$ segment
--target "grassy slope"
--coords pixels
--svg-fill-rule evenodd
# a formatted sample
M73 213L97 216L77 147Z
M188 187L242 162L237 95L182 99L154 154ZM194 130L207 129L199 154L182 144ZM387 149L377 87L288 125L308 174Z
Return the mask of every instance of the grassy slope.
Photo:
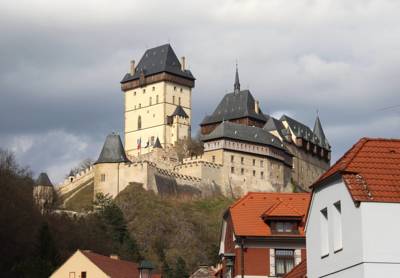
M178 256L183 258L191 271L200 264L208 263L210 264L215 262L218 250L218 244L223 213L233 200L223 197L217 197L188 201L184 201L177 198L162 198L152 192L145 191L139 186L130 186L117 198L117 202L123 211L128 223L129 230L137 240L144 255L149 259L160 265L160 250L164 250L168 264L174 265Z
M74 196L65 204L65 208L68 210L77 211L81 212L82 211L87 211L92 209L92 204L94 191L94 187L93 180L91 183Z

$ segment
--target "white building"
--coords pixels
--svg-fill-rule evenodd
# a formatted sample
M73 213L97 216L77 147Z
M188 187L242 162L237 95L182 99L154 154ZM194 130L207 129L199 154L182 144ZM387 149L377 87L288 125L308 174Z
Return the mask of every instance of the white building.
M375 139L363 138L357 143L313 185L313 192L309 210L306 228L307 250L307 278L327 277L331 278L383 277L388 278L400 277L400 223L397 218L400 214L400 140L390 139Z

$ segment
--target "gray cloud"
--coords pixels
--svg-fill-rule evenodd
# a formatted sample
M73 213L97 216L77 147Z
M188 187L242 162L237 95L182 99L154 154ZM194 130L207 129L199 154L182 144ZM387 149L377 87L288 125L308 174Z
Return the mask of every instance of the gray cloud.
M13 149L22 163L29 164L36 173L46 169L57 182L77 162L86 157L96 157L106 134L113 130L121 131L123 123L123 96L118 83L127 70L131 59L139 59L146 48L170 41L178 56L187 55L190 68L197 79L193 97L194 126L198 125L204 115L211 112L225 93L232 90L234 63L238 58L242 87L248 87L260 101L264 112L279 116L283 111L312 126L318 108L328 137L334 149L333 158L337 158L361 136L399 137L399 120L400 108L382 109L400 104L398 73L400 69L400 3L396 1L310 1L147 1L40 1L5 1L0 4L0 146Z

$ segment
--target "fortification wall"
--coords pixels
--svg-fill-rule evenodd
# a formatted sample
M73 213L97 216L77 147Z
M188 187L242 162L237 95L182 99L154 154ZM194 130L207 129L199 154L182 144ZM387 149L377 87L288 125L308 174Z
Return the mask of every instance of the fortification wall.
M65 179L63 183L58 186L58 188L56 188L56 192L58 196L62 196L75 190L92 179L94 178L94 167L92 166L80 172L73 176L71 176Z

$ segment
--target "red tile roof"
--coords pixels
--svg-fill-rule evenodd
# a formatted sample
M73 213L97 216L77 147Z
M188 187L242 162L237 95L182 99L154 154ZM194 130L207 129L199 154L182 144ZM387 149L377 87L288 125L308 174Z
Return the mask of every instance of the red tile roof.
M299 218L301 219L304 215L296 209L286 202L280 200L273 205L263 213L263 217L268 218Z
M342 177L354 201L383 202L400 202L400 139L384 139L362 138L349 150L325 173L312 185L313 189L321 185L323 181L332 176L339 173Z
M303 261L293 268L290 272L283 276L283 278L303 278L307 277L307 264L306 260L303 260Z
M112 259L112 258L88 251L82 251L83 254L98 267L104 272L112 278L139 278L138 264L132 262L116 259Z
M229 209L232 220L234 231L236 236L271 236L271 231L269 227L262 218L265 212L270 211L273 215L286 214L283 216L296 216L301 215L302 219L299 229L299 235L289 235L292 236L304 236L304 221L310 199L310 193L272 193L250 192L233 204Z

